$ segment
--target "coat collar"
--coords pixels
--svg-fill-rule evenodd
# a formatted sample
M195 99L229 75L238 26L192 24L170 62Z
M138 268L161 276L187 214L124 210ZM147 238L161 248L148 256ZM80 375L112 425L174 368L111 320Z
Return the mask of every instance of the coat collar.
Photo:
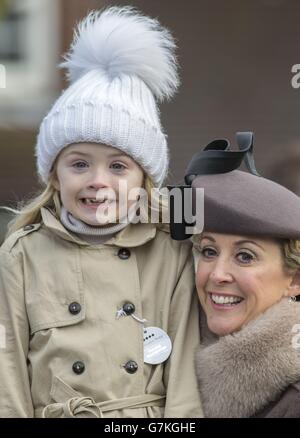
M139 223L135 224L130 224L105 243L104 245L123 247L134 247L143 245L154 238L156 234L157 228L155 224L145 223ZM42 220L45 226L63 239L69 241L76 243L83 246L92 246L88 243L80 239L75 235L66 230L50 209L43 207L41 209Z
M300 376L300 346L297 342L297 331L292 332L294 324L300 324L300 302L291 302L284 298L238 332L219 338L204 333L205 339L196 354L196 365L199 387L204 409L205 416L210 417L237 418L250 417L259 412L272 401L276 401L282 392L291 384L299 380Z

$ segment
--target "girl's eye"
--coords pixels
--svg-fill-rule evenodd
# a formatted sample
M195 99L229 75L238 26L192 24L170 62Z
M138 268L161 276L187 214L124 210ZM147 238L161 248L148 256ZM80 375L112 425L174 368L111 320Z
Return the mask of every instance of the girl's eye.
M83 161L78 161L80 162L76 162L72 164L73 167L77 169L82 169L86 167L87 167L87 163Z
M205 247L207 248L200 249L200 251L203 257L207 258L211 258L217 255L217 253L215 249L209 247Z
M126 168L123 164L119 163L113 163L111 166L111 168L118 171L123 170Z
M239 262L243 263L244 264L250 263L255 259L254 255L249 253L245 251L240 251L236 256Z

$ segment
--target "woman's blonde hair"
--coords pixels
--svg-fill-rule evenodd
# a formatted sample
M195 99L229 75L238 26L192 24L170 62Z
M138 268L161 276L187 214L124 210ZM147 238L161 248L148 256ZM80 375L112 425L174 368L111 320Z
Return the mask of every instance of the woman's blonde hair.
M1 207L11 212L15 213L15 217L8 224L6 237L21 228L27 225L41 222L42 219L41 214L41 207L49 207L58 219L60 216L61 204L59 192L54 186L54 181L56 177L56 165L51 172L47 186L28 200L24 202L19 203L16 209ZM156 210L158 213L160 223L162 216L162 211L167 208L165 200L161 199L154 187L154 185L151 179L148 175L145 175L144 182L144 188L147 194L147 202L143 215L148 215L147 218L151 217L151 211Z
M300 240L284 240L282 244L283 249L284 261L286 267L293 270L296 269L300 269Z

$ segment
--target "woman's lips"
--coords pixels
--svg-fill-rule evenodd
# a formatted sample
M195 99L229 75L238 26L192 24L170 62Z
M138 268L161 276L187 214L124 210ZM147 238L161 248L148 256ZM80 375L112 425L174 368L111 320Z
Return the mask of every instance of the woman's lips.
M224 294L209 292L209 296L210 302L213 308L220 310L220 309L229 310L235 309L239 307L244 300L242 297L234 295Z

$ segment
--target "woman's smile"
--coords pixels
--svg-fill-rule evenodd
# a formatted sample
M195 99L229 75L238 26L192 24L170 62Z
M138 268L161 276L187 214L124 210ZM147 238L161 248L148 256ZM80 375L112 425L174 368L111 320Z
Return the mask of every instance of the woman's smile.
M240 304L244 301L244 298L235 295L218 293L212 292L208 292L209 299L213 308L217 310L236 310Z
M211 331L220 336L240 330L244 325L281 299L285 296L290 296L289 288L292 278L291 274L286 272L283 265L283 259L279 243L271 239L253 238L248 237L205 232L201 235L200 240L195 246L199 259L196 276L196 285L201 304L206 314L208 325Z

